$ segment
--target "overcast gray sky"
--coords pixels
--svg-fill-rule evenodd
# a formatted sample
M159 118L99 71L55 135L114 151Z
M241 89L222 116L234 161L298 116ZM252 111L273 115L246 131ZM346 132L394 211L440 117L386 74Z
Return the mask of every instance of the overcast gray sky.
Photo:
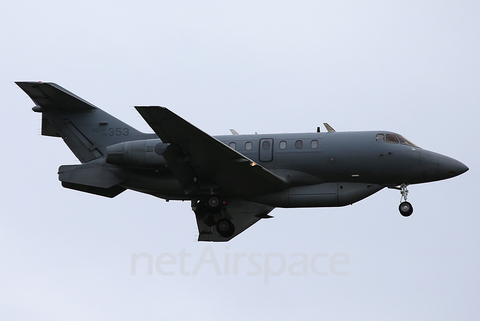
M291 319L316 320L478 320L480 313L478 182L480 77L480 3L472 1L195 1L19 1L0 4L0 85L2 112L0 127L2 135L0 241L0 314L2 320L198 320ZM241 133L296 132L312 131L326 121L339 131L384 129L399 132L420 146L456 158L471 168L466 174L447 181L411 186L409 199L416 209L408 220L398 214L399 191L384 190L356 204L341 208L275 209L274 219L261 221L227 244L198 243L195 218L187 202L168 202L128 190L112 200L61 188L57 175L59 165L79 163L60 139L40 136L40 115L31 112L32 102L13 82L21 80L53 81L142 131L151 131L132 106L145 104L166 106L209 134L228 134L231 127ZM155 262L149 275L148 258Z

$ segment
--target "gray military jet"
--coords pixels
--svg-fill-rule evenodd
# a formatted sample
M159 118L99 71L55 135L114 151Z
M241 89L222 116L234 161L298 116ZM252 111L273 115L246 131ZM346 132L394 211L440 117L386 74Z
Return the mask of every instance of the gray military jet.
M42 135L61 137L80 161L82 165L64 165L59 167L59 180L67 188L112 198L128 189L145 193L168 200L189 200L196 217L199 233L198 241L228 241L261 219L272 217L268 214L276 207L334 207L352 204L373 194L386 187L401 190L400 214L410 216L414 209L407 199L407 185L443 180L465 173L469 168L457 160L421 148L401 135L386 131L337 132L326 123L327 132L320 132L319 128L314 133L240 135L232 129L232 135L212 137L164 107L152 106L135 107L156 134L142 133L54 83L30 82L16 82L35 103L33 111L42 113Z

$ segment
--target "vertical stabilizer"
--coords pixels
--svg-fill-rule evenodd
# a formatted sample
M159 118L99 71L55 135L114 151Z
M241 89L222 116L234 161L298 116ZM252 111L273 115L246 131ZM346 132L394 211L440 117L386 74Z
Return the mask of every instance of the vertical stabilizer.
M42 113L42 135L58 137L62 137L65 142L80 161L84 163L106 155L106 146L125 141L154 138L155 134L145 134L128 125L74 94L54 83L32 82L15 82L37 105L32 110Z

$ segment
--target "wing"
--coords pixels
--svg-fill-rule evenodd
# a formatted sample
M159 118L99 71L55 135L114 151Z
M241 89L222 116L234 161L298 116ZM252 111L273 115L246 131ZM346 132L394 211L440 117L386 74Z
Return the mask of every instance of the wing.
M219 242L228 241L248 228L263 218L273 218L267 214L274 209L273 207L245 201L235 201L229 203L225 208L226 216L228 217L235 227L235 231L231 237L222 237L216 230L215 225L212 225L214 214L202 213L196 210L196 216L199 233L198 241L208 241Z
M269 193L281 190L284 183L282 179L250 159L192 125L166 108L162 107L135 107L142 116L164 143L171 143L163 155L168 165L179 182L187 195L206 194L213 190L218 194L226 195L232 197L247 197Z

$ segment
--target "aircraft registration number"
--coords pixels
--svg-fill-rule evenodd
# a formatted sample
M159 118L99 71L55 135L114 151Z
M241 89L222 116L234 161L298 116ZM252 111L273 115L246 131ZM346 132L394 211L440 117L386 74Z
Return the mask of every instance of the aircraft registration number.
M95 128L94 131L96 132L100 132L102 137L113 136L128 136L129 134L129 128Z

